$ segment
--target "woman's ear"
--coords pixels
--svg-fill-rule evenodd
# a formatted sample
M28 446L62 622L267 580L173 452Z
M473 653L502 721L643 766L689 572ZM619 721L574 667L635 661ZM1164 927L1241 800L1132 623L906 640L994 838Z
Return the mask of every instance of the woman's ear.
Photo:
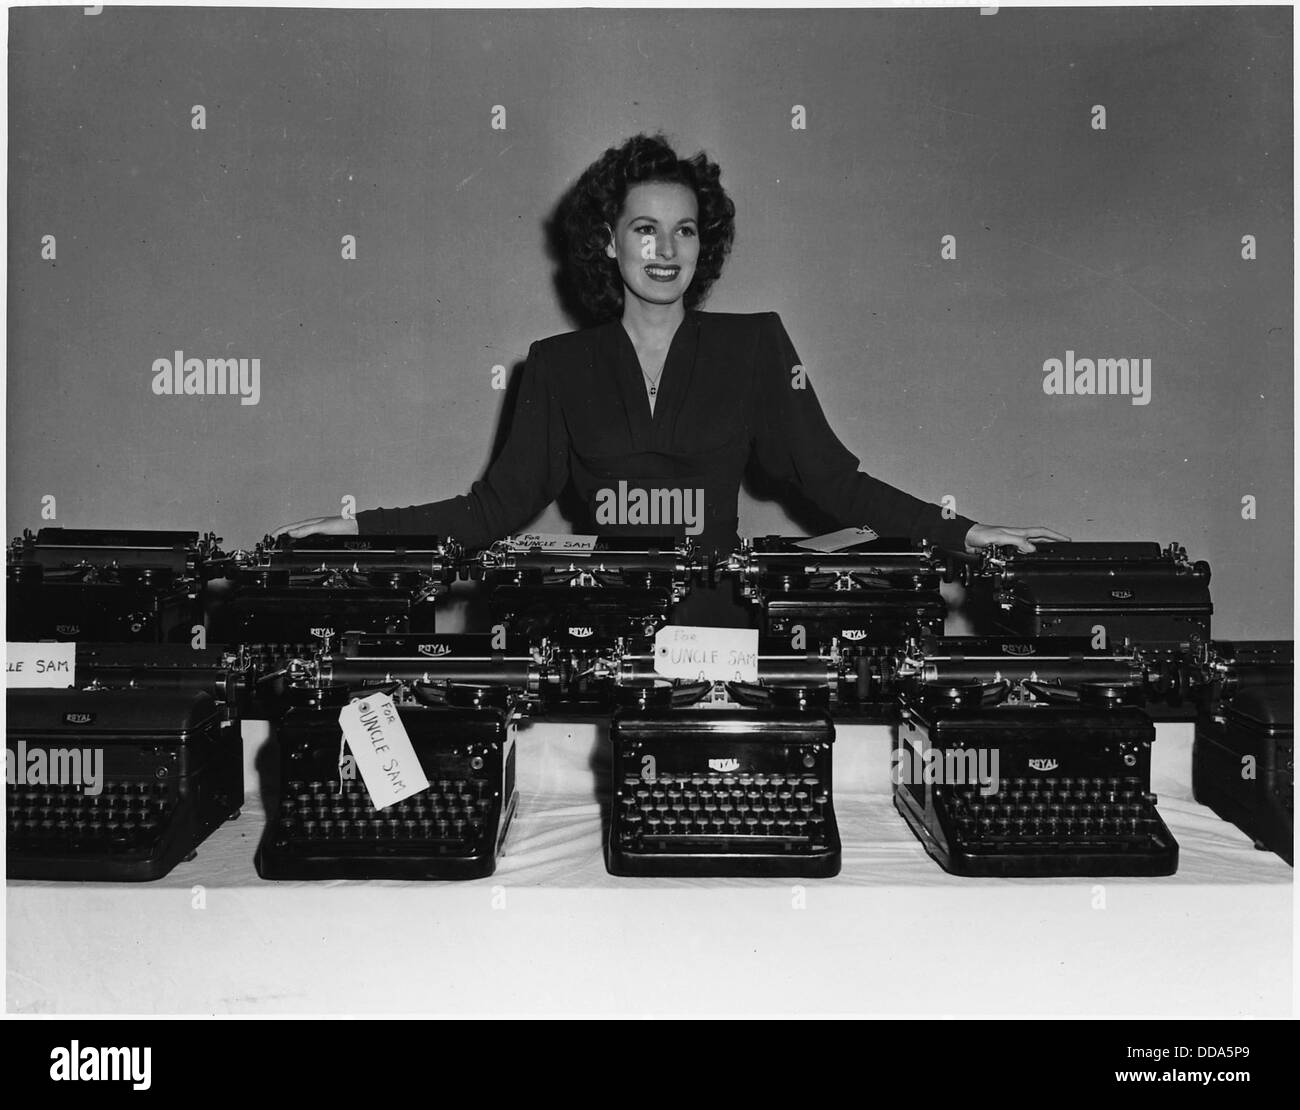
M608 258L612 260L616 260L617 256L612 228L607 224L602 225L608 237L608 240L605 246L605 252Z

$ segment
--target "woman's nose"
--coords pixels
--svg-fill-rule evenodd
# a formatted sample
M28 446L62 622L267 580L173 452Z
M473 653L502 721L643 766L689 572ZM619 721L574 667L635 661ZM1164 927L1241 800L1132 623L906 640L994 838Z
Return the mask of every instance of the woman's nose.
M656 240L656 247L657 255L660 259L671 260L675 255L675 246L670 235Z

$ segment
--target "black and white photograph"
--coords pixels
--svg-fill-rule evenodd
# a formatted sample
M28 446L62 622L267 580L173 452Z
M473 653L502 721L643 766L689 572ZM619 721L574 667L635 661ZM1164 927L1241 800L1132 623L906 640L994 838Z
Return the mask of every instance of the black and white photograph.
M1294 268L1293 10L1289 5L738 7L117 6L76 4L7 7L5 1013L35 1039L33 1092L75 1080L164 1092L165 1031L106 1018L953 1018L996 1058L997 1020L1087 1019L1112 1041L1053 1075L1083 1090L1244 1085L1281 1061L1258 1020L1293 1016Z

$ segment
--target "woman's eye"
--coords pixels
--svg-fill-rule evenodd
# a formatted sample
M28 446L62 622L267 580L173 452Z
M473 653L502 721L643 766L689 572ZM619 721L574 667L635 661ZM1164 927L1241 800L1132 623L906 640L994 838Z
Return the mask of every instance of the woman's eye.
M642 225L633 229L637 233L643 235L654 235L656 229L651 225Z
M682 234L688 237L694 237L696 234L696 230L691 227L684 227L680 229Z

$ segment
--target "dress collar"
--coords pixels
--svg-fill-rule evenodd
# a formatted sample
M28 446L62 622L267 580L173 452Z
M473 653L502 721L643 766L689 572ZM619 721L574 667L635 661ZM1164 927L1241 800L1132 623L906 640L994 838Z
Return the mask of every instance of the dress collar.
M677 415L689 391L698 346L699 312L687 308L684 318L673 336L658 384L655 409L652 416L644 378L634 344L618 318L608 324L605 347L614 364L614 371L633 446L640 450L667 450L672 441Z

